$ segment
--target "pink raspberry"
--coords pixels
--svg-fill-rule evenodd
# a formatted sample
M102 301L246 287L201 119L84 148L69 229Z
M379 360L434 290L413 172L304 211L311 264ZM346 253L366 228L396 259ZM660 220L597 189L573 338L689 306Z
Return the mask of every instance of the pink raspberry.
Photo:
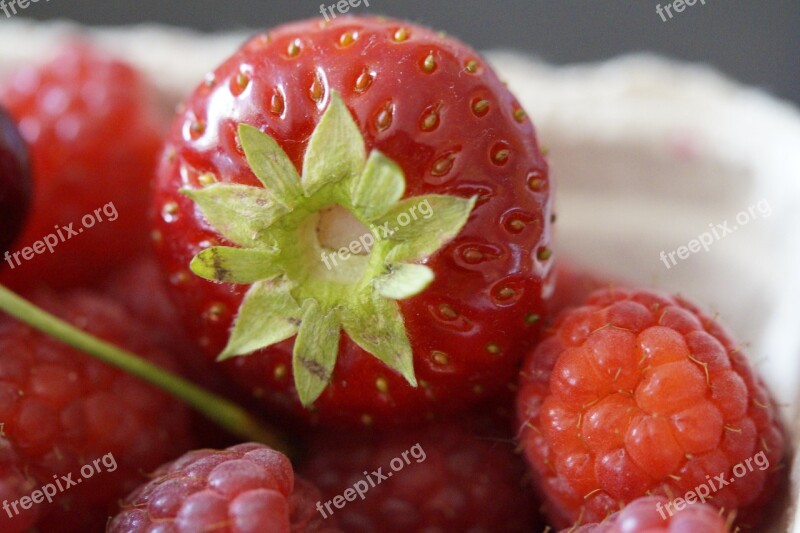
M640 498L630 503L622 510L613 514L607 519L600 523L587 524L577 528L564 529L561 533L631 533L635 532L660 533L729 533L730 529L718 510L709 504L696 503L673 515L664 512L664 507L668 502L667 498L651 496Z
M322 498L314 485L295 477L290 460L281 453L259 444L247 443L220 450L198 450L187 453L175 461L162 466L153 475L151 481L139 487L123 501L121 510L108 526L107 533L143 533L148 532L195 533L203 531L218 533L336 533L335 519L323 519L316 510L316 502Z

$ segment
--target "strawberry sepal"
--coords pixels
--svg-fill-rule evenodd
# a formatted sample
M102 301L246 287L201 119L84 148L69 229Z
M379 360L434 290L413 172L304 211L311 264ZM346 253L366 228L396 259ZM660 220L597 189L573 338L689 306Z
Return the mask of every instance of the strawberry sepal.
M251 169L265 187L213 183L202 189L182 191L197 204L209 223L236 247L218 246L201 251L189 265L194 274L215 282L251 284L238 311L228 343L218 360L247 355L297 335L293 356L295 386L303 406L313 403L330 383L338 352L342 328L354 343L402 375L414 387L417 383L413 366L413 354L398 301L424 292L436 275L428 266L415 263L431 256L460 232L475 206L476 200L444 195L428 195L402 199L406 186L404 172L395 162L374 149L367 157L362 132L336 92L308 142L301 177L277 142L254 127L239 125L239 139Z

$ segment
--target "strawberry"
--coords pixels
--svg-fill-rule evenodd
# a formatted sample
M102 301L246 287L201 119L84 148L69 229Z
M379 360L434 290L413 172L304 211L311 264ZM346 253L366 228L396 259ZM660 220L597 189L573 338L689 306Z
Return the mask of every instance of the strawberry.
M664 495L670 500L693 493L694 501L705 501L727 512L737 510L740 525L757 526L757 510L770 500L781 481L780 471L785 449L785 437L775 403L729 334L716 322L686 300L647 290L613 289L594 292L581 306L564 311L536 349L526 358L521 375L517 406L521 445L537 479L551 519L556 527L600 521L626 503L647 494Z
M21 230L29 207L31 192L31 187L27 148L14 123L4 110L0 107L0 211L3 215L0 221L0 252L5 252L6 262L9 257L7 250L16 238Z
M335 520L325 520L317 514L314 507L320 496L319 491L307 481L296 477L288 458L281 453L259 444L249 443L237 445L223 450L198 450L187 453L173 462L164 465L153 473L152 480L133 491L121 504L121 510L108 525L107 533L122 533L166 531L177 533L194 533L204 531L219 533L337 533Z
M123 372L91 358L4 316L0 320L0 531L10 533L35 530L51 532L102 531L108 511L117 500L144 480L143 474L185 450L190 445L187 409L167 395ZM150 361L170 369L175 367L174 359L152 345L147 328L138 324L122 307L91 293L78 292L64 295L41 294L36 300L38 304L92 334L115 344L135 351Z
M130 66L93 50L83 43L68 46L49 63L25 68L11 75L0 91L0 100L13 116L30 148L34 194L32 210L23 235L18 239L0 281L18 289L44 282L56 288L93 283L112 268L137 255L147 244L149 232L145 221L153 173L161 141L160 122L155 105L153 89L145 79Z
M549 289L551 207L547 166L539 150L531 121L486 63L469 47L425 28L384 18L339 18L329 24L318 20L293 23L255 37L205 79L188 99L169 136L157 179L155 242L172 291L189 327L210 356L226 360L225 369L269 406L307 422L349 426L409 422L433 413L460 409L503 387L513 376L526 343L534 337Z
M351 533L424 531L517 532L542 531L542 526L532 488L525 475L525 465L515 451L509 428L499 428L496 421L486 419L485 413L468 413L464 421L433 423L409 429L378 433L368 429L345 433L326 430L311 437L307 458L299 467L300 473L320 488L323 496L317 509L322 516L337 519L342 528Z

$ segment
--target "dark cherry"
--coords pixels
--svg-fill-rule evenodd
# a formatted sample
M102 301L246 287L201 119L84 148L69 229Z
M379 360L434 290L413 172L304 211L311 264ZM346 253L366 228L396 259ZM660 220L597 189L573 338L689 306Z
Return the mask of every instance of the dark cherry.
M21 231L30 206L32 190L32 184L27 146L21 136L15 123L4 109L0 108L0 253L4 255Z

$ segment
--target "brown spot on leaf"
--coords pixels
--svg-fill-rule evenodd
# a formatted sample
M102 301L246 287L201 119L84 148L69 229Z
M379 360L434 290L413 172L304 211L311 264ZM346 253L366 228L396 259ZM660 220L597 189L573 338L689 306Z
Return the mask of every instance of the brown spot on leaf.
M222 263L222 259L218 251L212 248L210 252L211 253L212 267L214 271L214 278L219 281L229 281L231 274L230 270L225 268Z
M323 366L319 363L310 359L302 358L301 361L302 366L311 374L316 377L320 380L324 382L329 382L330 376Z

